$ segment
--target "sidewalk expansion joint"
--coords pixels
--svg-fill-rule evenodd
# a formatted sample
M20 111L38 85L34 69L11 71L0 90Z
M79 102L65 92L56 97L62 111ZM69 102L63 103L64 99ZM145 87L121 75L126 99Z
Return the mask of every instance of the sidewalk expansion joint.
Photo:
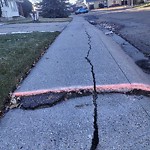
M90 53L92 49L91 42L91 37L85 28L85 32L88 38L88 44L89 48L87 54L87 56L85 58L90 66L91 67L91 71L93 82L93 94L92 92L93 97L94 113L94 119L93 126L94 130L93 133L92 144L90 150L96 150L97 146L99 142L98 128L97 121L97 105L96 101L98 97L97 95L96 86L96 80L94 71L94 67L90 59L89 58Z
M120 70L123 74L127 81L131 84L131 83L126 74L117 61L113 55L107 47L103 41L102 42L104 46L107 50L110 55L116 64L119 68Z
M144 107L140 104L140 105L145 112L149 119L150 119L150 115Z

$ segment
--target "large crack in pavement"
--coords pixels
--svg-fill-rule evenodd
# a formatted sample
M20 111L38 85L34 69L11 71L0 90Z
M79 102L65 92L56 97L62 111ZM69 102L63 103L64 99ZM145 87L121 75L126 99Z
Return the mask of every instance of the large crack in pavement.
M96 80L94 71L94 67L89 57L90 53L92 49L91 41L91 37L85 28L85 32L88 38L88 44L89 48L87 54L87 56L85 58L90 66L91 67L91 71L93 82L93 97L94 113L94 120L93 124L94 130L93 134L92 143L90 150L96 150L97 146L99 143L98 127L97 120L97 103L96 101L98 97L96 89Z

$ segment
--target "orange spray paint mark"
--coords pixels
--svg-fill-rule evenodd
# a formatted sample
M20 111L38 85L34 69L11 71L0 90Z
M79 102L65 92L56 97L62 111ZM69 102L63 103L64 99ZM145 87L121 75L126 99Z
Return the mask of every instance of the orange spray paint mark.
M96 88L97 93L103 93L101 92L105 93L106 91L106 93L113 92L126 92L134 90L140 90L148 92L150 92L150 85L134 83L130 84L118 84L102 85L97 85ZM93 86L83 86L79 87L69 87L54 89L46 89L33 91L19 92L15 92L14 91L13 96L17 97L21 97L37 95L49 93L63 93L63 92L67 93L76 92L80 92L84 90L84 92L93 92Z

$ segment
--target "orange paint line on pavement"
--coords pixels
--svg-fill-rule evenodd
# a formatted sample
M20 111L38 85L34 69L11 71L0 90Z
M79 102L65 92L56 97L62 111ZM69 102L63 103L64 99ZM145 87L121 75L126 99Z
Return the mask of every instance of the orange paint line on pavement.
M98 93L105 92L127 92L133 90L140 90L150 92L150 85L134 83L130 84L126 83L128 84L118 84L102 85L98 85L97 84L96 89ZM94 86L82 86L80 87L70 87L54 89L46 89L33 91L19 92L15 92L14 91L13 96L17 97L28 96L30 96L43 94L50 93L60 93L67 92L65 93L74 92L79 92L83 90L86 92L87 91L92 92L94 90L93 87Z

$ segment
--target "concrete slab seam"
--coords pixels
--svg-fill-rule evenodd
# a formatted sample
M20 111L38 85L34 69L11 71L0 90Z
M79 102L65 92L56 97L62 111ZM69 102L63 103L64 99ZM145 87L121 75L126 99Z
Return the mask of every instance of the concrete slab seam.
M127 81L131 84L130 80L128 78L125 73L120 66L116 60L113 55L107 47L103 41L104 40L101 40L104 46L107 50L117 65L127 80Z
M144 107L139 103L139 104L141 107L145 112L149 118L150 120L150 115Z

